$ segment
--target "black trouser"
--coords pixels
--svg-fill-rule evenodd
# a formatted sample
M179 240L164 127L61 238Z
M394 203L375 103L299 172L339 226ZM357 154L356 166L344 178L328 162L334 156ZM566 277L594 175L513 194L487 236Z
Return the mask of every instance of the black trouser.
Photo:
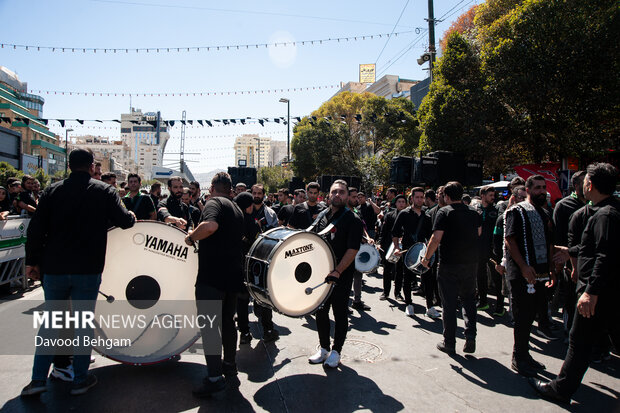
M353 278L353 273L350 271L342 274L338 283L334 286L330 296L322 307L316 313L316 321L320 344L322 348L329 350L330 346L330 330L329 309L332 308L335 324L334 339L332 349L340 353L345 341L348 328L348 305L349 295L351 291Z
M599 296L594 315L589 318L585 318L576 311L572 327L570 331L568 352L559 374L550 384L559 394L570 398L577 390L589 365L592 349L603 333L607 330L616 349L620 349L620 309L610 296L616 291L610 291L610 294Z
M531 294L527 292L527 281L519 274L516 279L510 280L512 299L512 308L514 320L514 327L513 332L514 338L513 357L518 360L522 360L529 357L529 341L531 328L538 312L539 317L538 324L539 328L544 328L548 325L547 300L546 288L543 281L535 284L535 292ZM540 313L544 311L544 315Z
M413 285L416 280L416 275L403 265L403 281L402 288L404 296L404 300L407 305L412 304L412 291ZM401 258L398 262L402 262L405 258Z
M237 340L237 333L234 323L234 317L236 309L237 298L237 294L233 292L225 292L206 284L196 284L195 294L197 302L197 310L198 315L212 316L212 308L207 305L206 301L221 300L221 316L217 317L215 323L218 327L221 339L220 354L214 354L215 352L205 350L205 358L208 370L209 377L217 377L222 375L222 355L221 351L223 346L224 360L228 363L235 363ZM201 328L201 334L204 348L206 343L212 343L215 338L212 330L208 328Z
M237 326L240 333L245 334L249 333L249 302L250 300L249 293L246 292L237 294ZM272 323L273 313L271 309L260 305L255 300L254 305L254 312L261 324L264 332L273 329L273 321Z
M463 307L463 318L465 325L465 337L468 339L475 339L476 335L476 315L477 317L475 296L476 290L476 264L443 264L440 262L438 266L438 275L437 280L443 308L442 320L443 326L444 345L454 348L456 340L455 341L457 319L456 315L457 307L457 300L460 296Z
M421 275L422 283L424 287L424 291L426 302L427 309L430 309L434 304L436 298L439 294L436 275L436 266L433 267Z
M389 262L383 257L383 293L388 297L391 290L391 283L394 279L395 285L395 295L399 294L402 290L403 276L403 272L404 266L401 258L396 264Z
M577 302L576 283L573 282L571 276L571 266L564 266L562 273L563 277L560 281L560 286L559 286L561 297L563 312L563 318L565 330L569 332L572 326Z
M481 306L488 304L487 294L488 296L488 274L490 273L493 285L497 299L496 304L496 311L500 312L503 307L504 299L502 292L502 276L496 271L494 267L486 257L478 262L477 283L479 302Z

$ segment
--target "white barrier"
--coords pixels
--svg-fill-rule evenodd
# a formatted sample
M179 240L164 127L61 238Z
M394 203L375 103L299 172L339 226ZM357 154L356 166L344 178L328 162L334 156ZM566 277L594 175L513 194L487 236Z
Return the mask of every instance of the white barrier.
M10 216L5 220L0 221L0 285L10 283L14 280L20 280L23 288L27 288L27 281L25 271L25 252L26 232L31 218L24 218L16 215Z

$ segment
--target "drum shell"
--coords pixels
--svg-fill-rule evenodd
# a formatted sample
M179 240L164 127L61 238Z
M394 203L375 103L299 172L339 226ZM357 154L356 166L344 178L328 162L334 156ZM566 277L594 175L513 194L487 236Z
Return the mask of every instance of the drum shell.
M419 275L423 274L434 264L435 254L431 257L429 263L428 268L421 264L421 258L425 257L426 251L426 246L424 243L418 242L408 249L407 253L405 254L404 261L405 266L412 272Z
M309 287L314 287L323 281L325 276L336 266L334 253L329 243L315 233L307 231L280 227L270 230L260 235L249 250L245 262L245 281L249 293L260 305L268 307L284 315L291 317L302 317L313 313L322 306L329 296L332 286L324 285L314 290L312 294L306 295L304 290ZM302 238L317 244L316 249L323 252L329 262L323 263L324 271L312 271L312 278L304 282L291 281L297 276L282 269L286 267L283 263L278 264L274 259L281 259L289 245L293 244ZM282 305L278 296L277 289L273 283L274 279L284 280L285 285L290 286L290 294L297 295L301 308L304 304L322 297L311 310L302 310Z
M362 244L355 258L355 269L360 272L365 273L371 272L376 269L379 265L380 261L380 255L377 250L375 246L368 244ZM361 262L361 258L362 254L368 254L371 256L367 262Z

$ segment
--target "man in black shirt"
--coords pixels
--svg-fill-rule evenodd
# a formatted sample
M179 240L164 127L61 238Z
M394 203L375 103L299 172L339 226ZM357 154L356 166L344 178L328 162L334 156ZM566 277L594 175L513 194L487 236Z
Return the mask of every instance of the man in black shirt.
M129 173L127 179L128 182L127 187L129 191L126 196L121 199L127 209L133 211L138 220L156 220L156 212L151 197L140 193L141 179L139 175L135 173Z
M196 181L192 181L189 186L190 194L190 199L189 204L197 209L201 212L204 207L204 205L201 199L201 195L200 184Z
M393 242L392 231L394 224L399 213L407 207L406 197L403 195L397 195L394 200L395 209L387 213L384 219L384 223L381 228L379 239L380 251L382 259L383 271L383 292L379 300L387 300L391 289L392 280L395 280L395 293L402 289L403 260L399 260L396 264L386 261L386 254L390 246ZM400 276L395 275L400 273Z
M124 208L118 195L112 187L91 178L90 172L94 170L92 153L82 149L74 149L69 156L69 166L72 172L69 178L48 187L42 196L28 228L26 247L26 274L33 279L40 279L44 275L42 282L46 301L57 302L71 300L71 311L94 311L105 260L108 223L123 228L132 227L135 221L135 215ZM82 345L75 348L73 363L75 375L71 394L76 395L84 394L97 383L96 377L88 372L91 347ZM36 349L31 383L23 389L22 396L33 396L46 391L46 379L54 354L43 354L41 348ZM92 330L82 328L75 331L78 342L83 343L82 337L92 336Z
M306 201L306 191L303 189L296 189L294 192L294 204L288 204L281 207L277 213L279 225L284 226L288 226L293 213L296 206L302 204Z
M617 298L620 291L620 279L618 271L620 264L620 255L617 250L620 243L620 202L613 195L618 177L618 170L605 162L588 165L584 185L584 196L598 208L593 216L588 220L580 246L577 266L579 278L577 286L578 296L577 308L569 339L569 349L559 375L548 384L534 379L529 382L540 395L551 400L569 403L572 395L576 392L589 365L589 358L595 341L606 328L616 348L620 348L620 308L617 303ZM561 248L557 258L560 262L566 259L567 248Z
M530 331L537 312L539 316L539 330L544 329L548 323L546 287L552 287L556 281L552 269L551 239L552 229L551 220L543 206L546 202L546 180L540 175L531 175L526 182L527 200L513 206L506 211L504 235L508 254L506 264L506 277L510 284L515 323L514 328L514 347L511 367L520 374L526 376L535 376L537 370L545 369L544 365L533 359L529 352L529 343ZM539 308L546 308L542 312Z
M568 247L569 223L573 214L578 210L583 207L586 203L583 192L583 183L585 176L585 171L579 171L573 174L571 180L574 190L570 195L557 202L553 214L553 220L555 231L554 245ZM565 325L565 329L568 333L572 324L575 306L577 301L576 290L576 284L572 280L571 274L573 268L569 260L563 268L562 275L558 280L559 287L563 303L563 317ZM581 238L581 232L578 237Z
M494 314L500 316L504 316L504 299L502 293L502 279L500 275L491 264L489 260L492 256L493 242L493 234L498 216L498 211L494 205L495 195L495 191L493 187L489 186L485 186L480 189L479 193L481 201L475 208L482 218L482 233L480 239L480 243L477 280L478 300L477 310L481 311L485 311L489 309L487 298L488 290L488 273L490 273L495 290L497 300L496 302Z
M330 189L330 210L320 221L314 230L319 233L332 223L333 227L326 235L327 241L332 247L335 255L337 264L334 270L327 275L326 281L335 284L331 294L325 303L316 313L317 330L321 347L318 352L309 358L309 363L316 364L324 362L326 366L334 368L338 366L340 359L340 353L345 342L348 326L348 301L352 285L354 267L353 263L361 242L363 230L361 220L352 212L346 208L348 193L347 183L342 180L335 180ZM330 347L330 329L329 310L332 306L335 324L334 340L331 352L327 351Z
M348 187L349 194L347 202L347 207L361 220L363 227L363 234L362 241L365 243L375 243L369 236L366 230L367 227L358 208L358 190L354 187ZM354 294L351 307L360 311L370 311L371 307L364 303L361 299L362 287L363 281L361 272L354 269L353 282L353 288Z
M382 210L369 198L362 192L358 192L358 196L359 208L361 216L366 225L366 230L370 238L376 239L376 226L377 216Z
M168 182L169 196L164 200L159 202L157 214L158 220L176 225L179 228L187 231L194 226L189 211L189 207L181 202L181 199L183 191L183 185L182 178L177 176L169 178Z
M432 189L427 189L429 190L425 191L424 198L424 205L423 209L425 212L431 209L437 205L436 194L436 192Z
M107 172L101 175L101 180L106 183L112 186L112 187L116 189L117 183L116 185L117 179L117 177L115 173L111 172Z
M196 225L200 222L201 218L201 210L197 207L192 204L191 188L184 187L181 199L182 203L188 206L190 215L193 223Z
M244 290L243 279L242 239L244 222L243 213L237 205L230 199L232 184L230 176L224 172L219 172L213 177L210 190L212 197L206 204L202 212L202 220L195 230L189 233L184 241L189 245L199 241L199 264L195 290L198 315L209 315L209 301L218 300L221 304L221 316L216 320L217 330L206 327L201 329L203 347L213 342L212 331L220 330L221 346L218 345L219 353L210 345L212 351L205 350L205 357L208 370L208 375L199 387L192 390L195 395L203 397L222 390L226 387L226 382L222 374L236 374L236 353L237 335L234 323L237 295ZM221 354L222 346L224 355L222 362Z
M321 211L324 209L322 205L318 203L318 198L320 189L320 185L316 182L310 182L306 187L307 200L301 204L295 205L292 215L288 223L289 227L300 229L306 229L311 225Z
M438 349L449 354L455 354L455 343L457 300L459 295L463 304L466 341L463 350L466 354L475 352L476 325L476 307L475 302L476 280L476 269L478 257L479 237L482 231L482 223L480 215L474 210L462 203L463 188L459 182L449 182L444 189L444 196L447 206L440 209L436 216L432 235L425 256L422 260L422 265L428 266L430 259L439 246L438 285L443 307L443 332L444 340L436 345Z
M160 201L161 191L161 183L157 182L156 182L151 185L150 190L149 196L151 197L153 204L157 210Z
M32 191L34 188L35 180L32 176L28 175L24 175L22 178L22 192L20 192L17 198L17 205L20 210L25 210L28 214L28 216L32 216L36 210L37 204Z
M401 255L401 251L399 247L399 238L402 238L402 246L404 250L409 250L416 242L425 242L431 237L431 219L421 210L424 200L424 189L420 187L412 188L411 195L412 205L399 213L392 229L393 243L395 247L395 255ZM408 268L404 267L403 282L403 286L404 298L406 305L405 311L407 316L414 316L414 309L412 303L412 286L415 280L415 275ZM435 316L438 315L433 312L430 312ZM428 308L432 308L432 302Z
M276 214L278 213L281 208L285 205L291 204L289 201L289 193L288 189L284 188L282 188L278 190L277 195L277 202L272 205L271 207Z

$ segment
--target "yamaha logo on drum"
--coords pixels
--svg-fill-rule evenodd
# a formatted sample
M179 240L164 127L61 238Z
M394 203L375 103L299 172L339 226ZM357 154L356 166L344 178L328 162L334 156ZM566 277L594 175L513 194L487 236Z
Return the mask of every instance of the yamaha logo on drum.
M309 244L293 249L289 250L285 252L285 259L288 258L296 256L314 250L313 244Z
M156 253L180 259L188 259L188 247L184 245L179 244L154 236L146 234L135 234L133 238L134 242L139 245L144 244L144 248Z

